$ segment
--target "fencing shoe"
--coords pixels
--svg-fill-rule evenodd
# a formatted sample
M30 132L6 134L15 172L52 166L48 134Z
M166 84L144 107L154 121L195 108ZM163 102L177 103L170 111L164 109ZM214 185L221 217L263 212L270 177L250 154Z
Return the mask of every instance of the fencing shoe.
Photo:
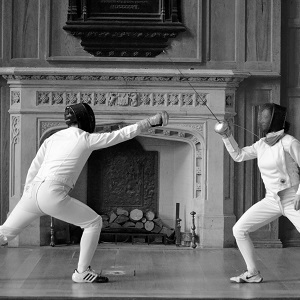
M81 273L79 273L75 268L73 275L72 274L72 279L74 282L81 283L105 283L109 281L107 277L101 276L89 267L88 266L87 270Z
M263 281L263 277L261 276L259 270L257 273L253 274L252 274L247 271L246 271L240 275L235 277L231 277L230 280L231 282L242 283L259 283Z

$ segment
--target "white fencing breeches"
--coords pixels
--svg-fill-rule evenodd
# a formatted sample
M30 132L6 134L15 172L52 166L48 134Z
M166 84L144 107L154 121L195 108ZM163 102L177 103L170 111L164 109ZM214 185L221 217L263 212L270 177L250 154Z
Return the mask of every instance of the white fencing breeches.
M80 244L80 252L78 264L78 272L84 272L90 264L98 244L100 234L102 226L102 218L92 209L83 203L69 196L70 188L57 181L44 181L42 182L35 182L28 188L24 192L22 197L5 222L0 228L0 234L6 237L8 241L14 238L26 227L36 219L43 215L49 215L66 222L80 227L84 229Z
M300 211L296 211L294 208L294 202L295 194L297 189L294 186L278 193L275 197L269 193L267 193L265 198L255 204L245 212L233 227L233 233L236 239L237 244L247 265L248 271L253 271L257 270L254 254L254 246L249 236L249 232L253 232L265 225L276 219L282 215L286 216L294 225L300 233Z

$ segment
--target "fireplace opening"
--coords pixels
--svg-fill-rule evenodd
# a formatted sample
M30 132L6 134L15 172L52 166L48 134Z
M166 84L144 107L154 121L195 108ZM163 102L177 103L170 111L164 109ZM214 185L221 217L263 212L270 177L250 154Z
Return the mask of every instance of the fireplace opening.
M176 203L180 203L181 232L188 232L191 227L191 218L190 213L193 209L194 185L194 151L190 144L180 140L156 138L145 136L138 136L132 140L104 149L94 151L83 169L71 194L75 198L87 204L103 217L104 224L101 236L102 241L109 242L145 242L174 243L174 231L176 227ZM145 214L149 211L153 212L155 222L159 222L161 228L165 227L163 231L156 229L147 233L158 235L152 236L138 235L146 231L130 228L112 228L105 226L110 219L113 212L117 215L117 209L127 210L129 215L132 210L138 209ZM68 242L75 244L79 243L82 232L80 228L62 222L55 219L55 237L57 244ZM163 234L167 231L168 240ZM140 222L137 227L141 226Z
M157 209L158 205L158 151L145 151L141 145L135 138L111 147L99 150L93 152L88 161L88 183L89 187L87 195L88 201L88 205L101 215L109 214L119 208L123 208L128 211L132 211L134 209L138 209L144 212L149 210L156 214L158 213Z

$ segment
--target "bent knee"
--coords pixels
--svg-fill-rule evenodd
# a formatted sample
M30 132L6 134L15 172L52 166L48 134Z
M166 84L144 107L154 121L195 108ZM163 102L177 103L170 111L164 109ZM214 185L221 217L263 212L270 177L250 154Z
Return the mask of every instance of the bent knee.
M237 225L239 224L235 224L232 229L234 237L239 240L243 240L247 238L248 234L248 232L242 229L242 228Z
M92 220L82 228L86 231L93 231L93 232L97 231L101 231L102 227L102 218L99 214L95 219Z

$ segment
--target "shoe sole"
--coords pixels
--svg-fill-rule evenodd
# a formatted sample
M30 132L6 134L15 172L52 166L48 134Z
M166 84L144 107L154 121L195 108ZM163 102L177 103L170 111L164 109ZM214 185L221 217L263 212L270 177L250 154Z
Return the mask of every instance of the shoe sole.
M241 281L229 280L233 283L260 283L264 280L263 279L262 277L260 281L246 281L242 279L239 280Z

